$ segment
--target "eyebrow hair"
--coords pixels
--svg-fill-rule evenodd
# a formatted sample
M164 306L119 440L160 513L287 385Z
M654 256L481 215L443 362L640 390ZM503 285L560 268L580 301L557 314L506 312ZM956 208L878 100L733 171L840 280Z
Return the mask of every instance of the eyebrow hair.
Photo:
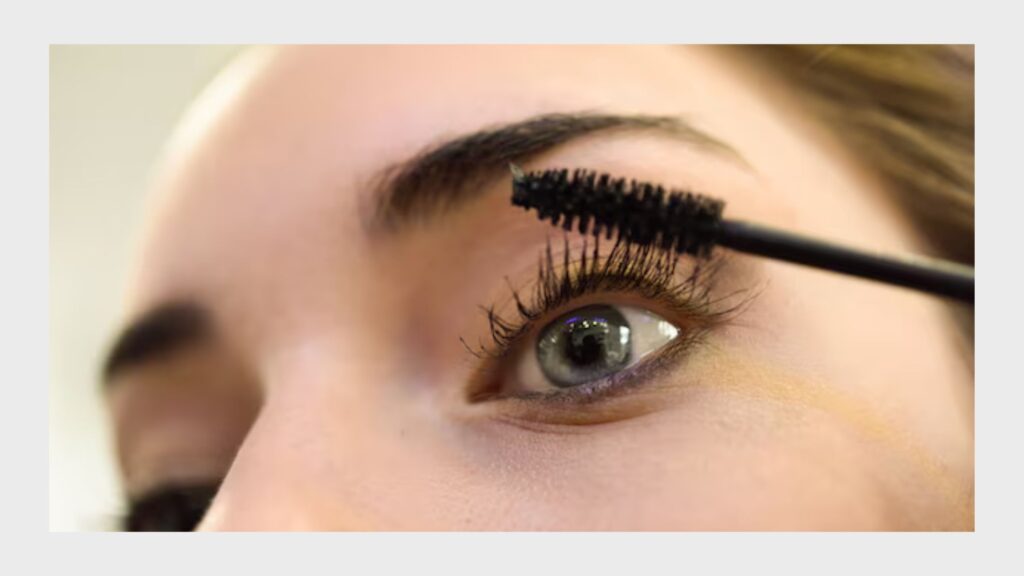
M196 303L188 301L180 301L163 304L151 310L129 324L115 340L102 366L102 380L105 387L110 385L114 376L122 371L197 343L207 338L212 332L209 314Z
M683 118L672 116L630 115L588 112L543 114L519 121L486 128L436 144L413 157L385 168L374 179L374 197L377 201L370 228L374 230L396 231L411 220L425 221L473 198L507 171L509 163L521 163L563 144L597 133L628 132L633 133L646 132L668 137L733 160L745 167L750 166L735 149L695 127Z
M372 230L395 231L412 220L427 220L475 197L496 179L507 172L509 163L525 161L572 141L598 133L650 133L671 138L734 161L745 167L750 166L738 152L727 144L698 129L681 117L633 114L613 114L583 111L572 113L553 113L534 116L523 120L489 127L443 141L408 159L391 165L380 171L372 180L377 201L371 222ZM195 302L179 301L160 305L129 324L116 339L101 367L102 381L107 387L118 372L199 342L213 333L209 314Z

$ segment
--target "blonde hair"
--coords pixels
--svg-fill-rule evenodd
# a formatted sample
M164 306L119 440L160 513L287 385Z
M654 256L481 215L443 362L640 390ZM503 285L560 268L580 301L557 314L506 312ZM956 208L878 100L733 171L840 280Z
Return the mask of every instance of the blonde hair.
M744 47L744 52L780 76L849 149L882 176L894 192L895 198L913 225L919 229L934 255L974 265L974 46L909 45L771 46ZM973 308L956 306L955 313L968 338L973 342Z

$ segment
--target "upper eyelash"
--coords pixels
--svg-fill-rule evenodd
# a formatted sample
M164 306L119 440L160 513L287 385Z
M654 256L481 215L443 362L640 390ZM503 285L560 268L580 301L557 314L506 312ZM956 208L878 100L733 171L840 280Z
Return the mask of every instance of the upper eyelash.
M650 246L639 246L620 239L616 240L606 259L600 256L600 239L595 239L592 246L588 246L588 238L584 237L579 258L572 260L568 236L565 235L561 265L556 264L550 238L538 264L538 274L531 297L526 302L507 279L518 316L515 320L504 319L496 311L496 305L482 308L489 322L493 347L481 345L476 351L463 343L470 352L479 357L502 358L508 353L516 342L532 329L540 317L585 295L603 292L634 292L646 298L667 302L705 328L721 323L742 306L743 302L727 306L720 306L727 298L715 299L712 295L714 279L722 264L721 258L697 259L691 273L684 279L677 278L676 272L679 255Z

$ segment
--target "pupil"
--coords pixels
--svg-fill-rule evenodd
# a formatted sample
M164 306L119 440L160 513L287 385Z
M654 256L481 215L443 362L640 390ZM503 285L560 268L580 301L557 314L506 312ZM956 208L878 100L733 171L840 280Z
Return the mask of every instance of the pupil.
M606 350L605 344L609 330L608 324L603 321L596 320L592 321L583 321L569 327L569 336L566 340L566 355L574 364L588 366L604 359Z

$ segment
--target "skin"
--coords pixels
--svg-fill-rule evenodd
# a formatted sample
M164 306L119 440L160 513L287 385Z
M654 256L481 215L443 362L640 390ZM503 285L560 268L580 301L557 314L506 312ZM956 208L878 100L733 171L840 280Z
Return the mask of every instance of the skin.
M127 492L138 495L165 482L225 476L201 530L973 530L973 381L970 353L964 353L943 300L897 288L747 256L733 255L720 286L756 292L741 312L644 384L603 403L558 408L521 401L470 402L466 389L481 377L481 363L460 343L486 341L489 329L479 306L495 305L505 317L514 318L507 283L528 286L548 237L561 247L561 232L508 205L508 181L497 182L483 197L436 220L387 237L367 233L370 175L446 137L543 113L588 110L682 116L738 151L744 162L649 135L596 135L528 161L524 169L582 166L697 190L727 201L727 215L887 252L922 252L922 241L891 202L892 192L808 115L787 89L722 49L695 47L374 47L254 49L233 65L196 106L170 145L126 308L128 320L165 301L191 297L213 313L217 334L207 341L116 374L108 393ZM689 319L634 294L613 294L580 300L644 307L684 327Z

